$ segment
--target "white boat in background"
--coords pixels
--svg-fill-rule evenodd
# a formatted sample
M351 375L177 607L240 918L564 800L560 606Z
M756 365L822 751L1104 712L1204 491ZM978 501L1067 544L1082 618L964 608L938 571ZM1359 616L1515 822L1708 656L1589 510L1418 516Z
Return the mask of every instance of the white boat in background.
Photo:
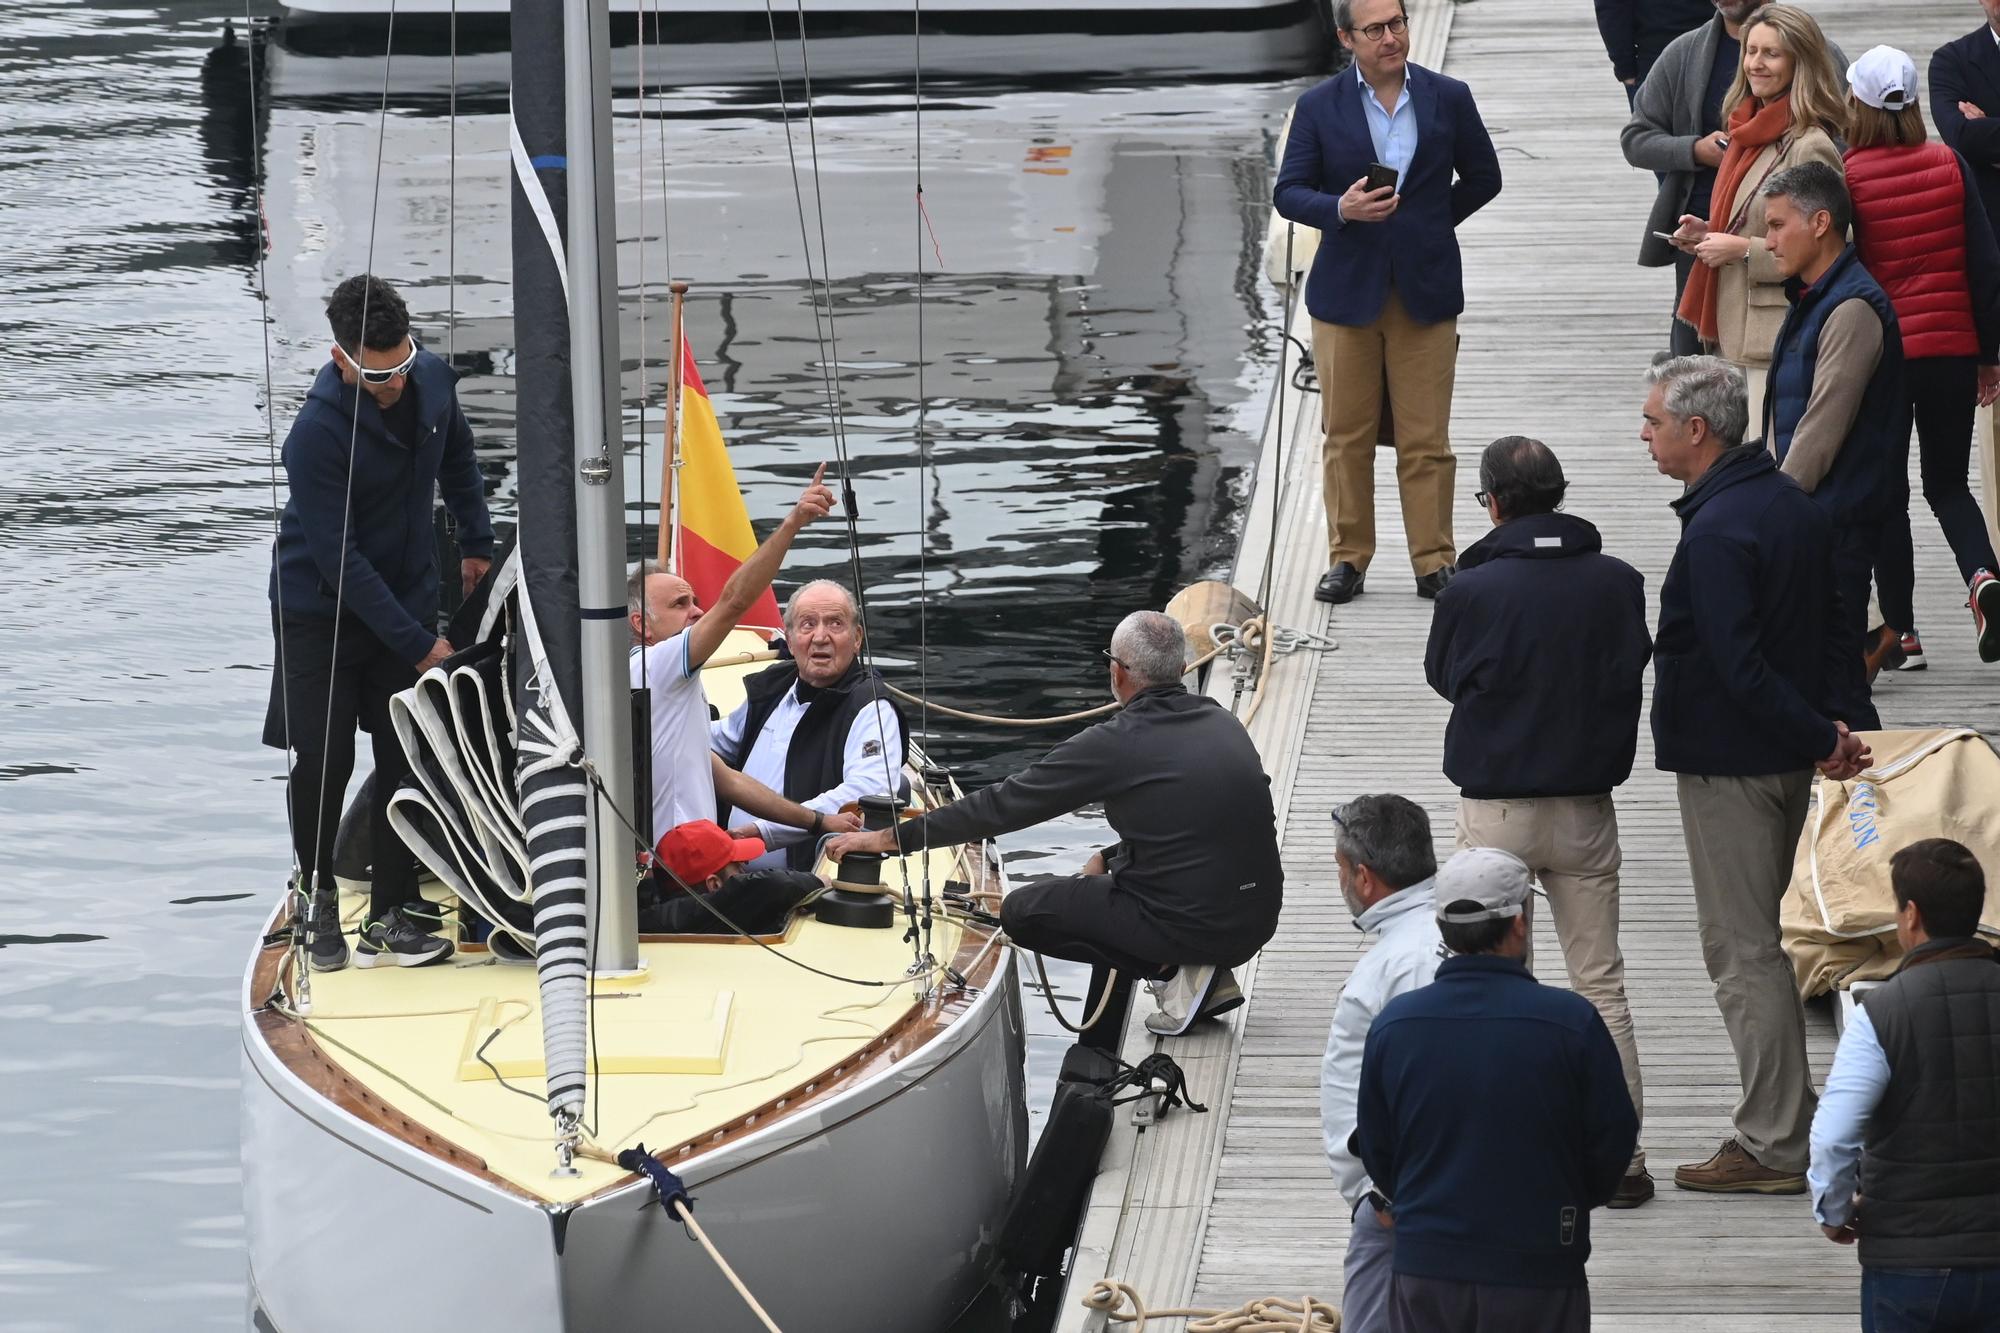
M993 21L1033 15L1057 31L1091 13L1125 13L1151 16L1154 22L1173 22L1175 16L1201 16L1219 26L1281 11L1320 8L1318 0L1074 0L922 0L920 11L927 23L947 23L965 19ZM765 0L608 0L612 15L658 15L664 24L691 17L746 15L763 24L767 10ZM510 0L393 0L396 18L503 17L511 12ZM837 21L855 16L891 16L907 32L914 10L909 0L813 0L805 9L809 19ZM391 0L283 0L283 7L291 14L342 17L386 17L392 9ZM780 22L798 11L799 0L777 5Z

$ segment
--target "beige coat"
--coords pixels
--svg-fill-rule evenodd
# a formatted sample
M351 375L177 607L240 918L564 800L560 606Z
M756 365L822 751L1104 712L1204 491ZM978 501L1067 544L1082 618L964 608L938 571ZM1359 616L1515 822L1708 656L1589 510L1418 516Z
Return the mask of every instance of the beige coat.
M1745 202L1751 203L1746 220L1739 233L1752 242L1747 263L1730 263L1718 270L1717 299L1718 350L1724 358L1755 373L1756 380L1768 364L1788 307L1782 280L1765 245L1765 201L1756 194L1770 174L1810 161L1819 161L1843 171L1841 152L1824 130L1814 127L1764 147L1743 177L1723 217L1734 218ZM1754 418L1751 425L1753 435L1759 427Z

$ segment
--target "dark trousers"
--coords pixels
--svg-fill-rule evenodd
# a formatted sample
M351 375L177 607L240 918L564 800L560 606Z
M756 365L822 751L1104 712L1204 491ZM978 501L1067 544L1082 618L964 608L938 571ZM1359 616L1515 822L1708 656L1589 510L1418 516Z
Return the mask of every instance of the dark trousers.
M1864 659L1868 625L1869 594L1875 558L1882 545L1883 523L1846 520L1835 522L1833 549L1834 604L1832 609L1840 651L1828 668L1832 676L1828 683L1828 708L1832 717L1847 724L1854 731L1880 729L1880 720L1873 704Z
M333 892L332 853L354 764L357 725L371 735L375 776L370 786L371 916L379 916L418 897L416 862L388 822L388 802L410 769L389 717L389 698L416 682L415 665L403 662L357 619L330 620L286 614L280 624L274 611L274 631L278 636L278 662L263 737L265 744L293 750L288 789L294 852L316 891Z
M1703 350L1700 335L1695 328L1681 320L1675 314L1670 316L1670 336L1669 347L1674 356L1700 355ZM1674 264L1676 282L1673 311L1677 312L1694 266L1698 262L1692 255L1676 251ZM1756 438L1761 432L1761 423L1753 421L1748 424L1746 438Z
M1862 1272L1862 1303L1861 1320L1863 1333L1987 1333L2000 1328L2000 1268L1896 1269L1864 1266Z
M1986 524L1967 479L1976 405L1977 365L1971 357L1931 357L1906 361L1905 374L1918 443L1923 495L1951 547L1962 578L1968 582L1981 568L1998 571ZM1885 623L1902 632L1914 631L1914 561L1911 523L1907 507L1888 517L1876 568L1877 588Z
M1392 1278L1388 1308L1390 1333L1587 1333L1591 1326L1589 1294L1587 1286L1547 1288L1496 1285L1407 1276L1399 1273Z
M1134 977L1155 980L1170 975L1183 963L1235 966L1254 955L1271 933L1253 940L1181 931L1151 914L1141 896L1117 886L1110 875L1080 875L1046 880L1017 889L1001 898L1001 925L1014 944L1050 957L1091 964L1092 975L1083 1015L1087 1017L1103 996L1112 970L1117 974L1113 995L1098 1023L1086 1030L1080 1043L1116 1052Z

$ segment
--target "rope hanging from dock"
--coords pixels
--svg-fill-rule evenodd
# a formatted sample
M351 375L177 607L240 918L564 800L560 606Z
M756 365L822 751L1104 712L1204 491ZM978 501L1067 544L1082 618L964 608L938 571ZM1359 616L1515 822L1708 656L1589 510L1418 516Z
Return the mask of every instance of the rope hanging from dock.
M1342 1323L1338 1309L1309 1295L1296 1300L1277 1297L1259 1298L1230 1310L1186 1307L1158 1310L1147 1309L1135 1288L1121 1280L1098 1280L1081 1300L1086 1308L1100 1312L1108 1322L1129 1326L1131 1333L1164 1333L1164 1329L1149 1328L1152 1320L1184 1319L1186 1333L1338 1333Z

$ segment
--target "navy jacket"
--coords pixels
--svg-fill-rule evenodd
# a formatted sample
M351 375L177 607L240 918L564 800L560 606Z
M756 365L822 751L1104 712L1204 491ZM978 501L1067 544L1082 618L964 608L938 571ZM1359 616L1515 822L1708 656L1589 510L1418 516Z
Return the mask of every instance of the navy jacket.
M1444 743L1444 772L1467 798L1494 799L1595 795L1610 792L1631 774L1641 709L1643 675L1651 653L1642 576L1626 563L1601 553L1600 533L1587 521L1560 512L1521 517L1501 524L1461 554L1458 577L1437 596L1425 664L1427 681L1453 705Z
M1851 243L1818 281L1806 287L1795 279L1785 286L1791 306L1775 342L1767 381L1766 438L1780 464L1785 459L1795 430L1807 408L1816 377L1819 339L1828 318L1840 304L1859 300L1871 307L1882 326L1882 350L1845 441L1812 496L1838 522L1874 522L1908 509L1908 453L1911 422L1899 325L1889 297L1864 267Z
M1796 483L1781 473L1760 440L1727 452L1675 503L1683 531L1661 590L1652 717L1657 766L1665 771L1712 776L1759 776L1808 770L1836 747L1837 731L1823 709L1847 649L1833 614L1830 518Z
M1931 58L1928 80L1932 118L1944 142L1962 155L1971 166L1970 180L1977 186L1989 223L2000 229L2000 50L1989 27L1983 25L1967 35L1937 49ZM1969 119L1957 108L1960 101L1972 102L1987 114L1981 119Z
M1636 1147L1638 1124L1614 1043L1592 1004L1571 992L1541 985L1519 961L1488 954L1450 957L1439 966L1434 983L1392 999L1376 1017L1365 1040L1354 1141L1369 1175L1391 1201L1395 1225L1393 1270L1407 1276L1496 1285L1539 1287L1583 1287L1590 1249L1588 1212L1612 1199Z
M1669 42L1682 34L1702 26L1716 15L1712 0L1595 0L1596 19L1601 38L1613 65L1616 79L1642 81Z
M392 436L373 398L344 383L332 362L322 368L282 447L291 494L281 517L269 594L287 615L333 618L338 588L342 610L359 618L382 643L412 665L427 655L437 639L438 581L433 497L439 490L458 525L457 544L465 556L491 557L495 544L470 428L455 397L455 374L440 357L419 351L406 391L415 391L423 438L414 450ZM343 523L344 503L350 495L349 440L353 440L350 522ZM354 417L357 395L361 404L358 431Z
M1337 201L1375 159L1358 73L1351 67L1306 92L1297 104L1274 194L1275 209L1287 219L1321 229L1322 237L1306 284L1305 301L1312 317L1326 323L1363 327L1380 316L1392 285L1410 316L1422 324L1455 318L1464 308L1461 262L1454 228L1500 193L1502 182L1497 155L1466 84L1411 63L1407 68L1408 89L1417 120L1418 143L1401 188L1398 210L1382 223L1342 223Z

